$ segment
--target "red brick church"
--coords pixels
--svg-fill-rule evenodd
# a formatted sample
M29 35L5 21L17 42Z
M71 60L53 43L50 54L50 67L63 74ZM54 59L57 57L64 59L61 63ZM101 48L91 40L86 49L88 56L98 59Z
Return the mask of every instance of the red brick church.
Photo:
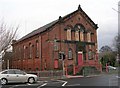
M13 49L14 57L11 62L12 62L12 64L11 68L17 68L22 70L31 71L35 71L54 70L62 70L63 68L64 67L66 72L66 74L70 70L72 69L73 74L75 74L80 71L83 67L87 66L90 67L94 67L98 70L100 70L101 65L99 64L98 59L98 52L97 36L97 29L98 27L82 9L79 4L79 8L75 11L63 17L60 16L59 19L58 19L47 24L37 29L26 35L20 39L15 41L13 41ZM64 61L64 66L63 65L63 59Z

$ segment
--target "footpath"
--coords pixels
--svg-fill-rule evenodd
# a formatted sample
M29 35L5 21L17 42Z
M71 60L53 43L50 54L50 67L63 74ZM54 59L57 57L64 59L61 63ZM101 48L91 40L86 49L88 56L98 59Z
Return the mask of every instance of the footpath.
M79 75L70 75L64 76L60 76L46 77L38 77L40 78L37 80L42 81L57 80L64 79L77 78L88 77L92 77L104 75L109 74L109 75L114 74L118 74L116 73L111 73L103 72L99 74L87 75L88 76Z
M98 75L87 75L89 76L78 75L72 76L74 75L70 75L59 77L39 77L39 79L37 80L42 81L57 80L64 79L77 78L89 77L100 76L100 74Z

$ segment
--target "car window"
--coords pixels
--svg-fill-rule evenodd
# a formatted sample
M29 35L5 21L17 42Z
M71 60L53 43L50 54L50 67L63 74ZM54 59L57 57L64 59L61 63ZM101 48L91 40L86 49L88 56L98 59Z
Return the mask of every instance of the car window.
M6 71L2 72L2 74L7 74L8 72L9 71Z
M9 69L8 74L15 74L14 70L10 70Z
M15 70L15 73L18 74L26 74L24 72L19 70Z

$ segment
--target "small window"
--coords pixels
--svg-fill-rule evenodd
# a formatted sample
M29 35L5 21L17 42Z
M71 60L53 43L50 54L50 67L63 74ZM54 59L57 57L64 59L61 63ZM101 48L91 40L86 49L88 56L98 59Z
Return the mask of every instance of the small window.
M87 38L88 42L91 42L91 33L89 31L87 34Z
M54 51L57 51L58 50L58 46L57 39L55 39L54 42Z
M84 34L81 30L80 32L80 40L83 41L84 41Z
M32 45L33 44L29 43L29 58L32 58Z
M26 46L23 46L23 58L25 58L25 54L27 54L25 52Z
M71 33L72 35L71 31L71 27L67 27L67 40L71 40Z
M69 49L68 54L68 59L72 59L72 49Z
M39 43L37 39L36 42L36 57L39 57Z
M79 41L79 33L78 29L75 33L75 37L76 41Z

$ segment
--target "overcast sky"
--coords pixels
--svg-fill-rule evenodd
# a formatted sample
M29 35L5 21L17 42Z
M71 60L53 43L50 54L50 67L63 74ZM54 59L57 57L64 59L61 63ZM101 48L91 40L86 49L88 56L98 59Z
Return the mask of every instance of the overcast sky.
M114 38L117 34L118 30L118 13L114 10L111 8L118 10L118 1L120 0L0 0L0 19L4 20L7 24L14 25L20 25L19 32L18 31L19 37L17 38L20 38L34 30L48 23L57 19L58 19L59 16L64 16L76 10L77 9L79 4L80 4L82 8L86 13L99 27L97 31L98 31L98 42L99 50L102 46L106 45L113 46L113 42Z

